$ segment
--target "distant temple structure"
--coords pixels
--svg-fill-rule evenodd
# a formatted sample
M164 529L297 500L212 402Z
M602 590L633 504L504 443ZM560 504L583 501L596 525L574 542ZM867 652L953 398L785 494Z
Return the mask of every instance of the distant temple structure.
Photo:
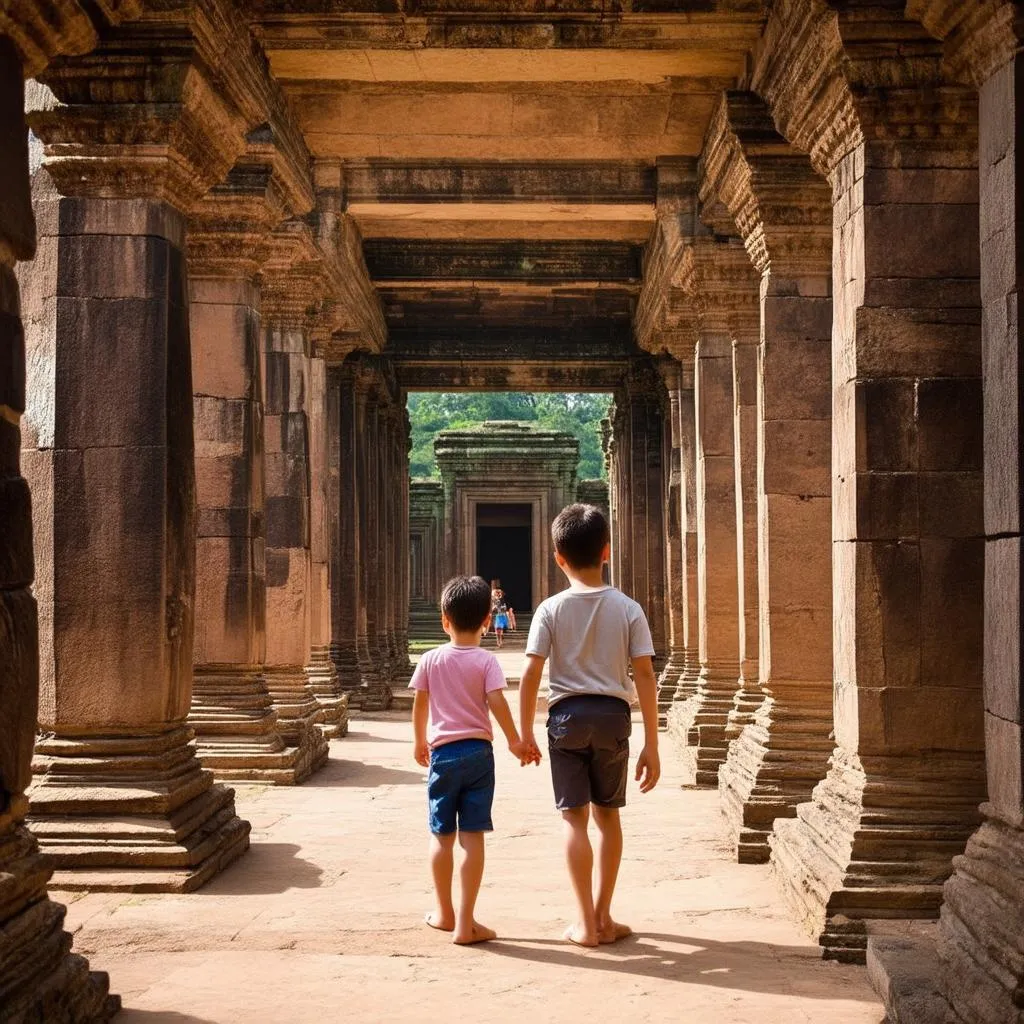
M542 429L526 422L488 421L474 428L441 431L434 444L441 480L412 480L410 492L410 636L434 636L437 632L437 599L446 579L462 571L500 580L509 603L523 619L547 595L564 587L564 580L554 562L548 525L558 510L575 500L589 501L608 511L608 485L602 480L578 480L579 441L569 433Z

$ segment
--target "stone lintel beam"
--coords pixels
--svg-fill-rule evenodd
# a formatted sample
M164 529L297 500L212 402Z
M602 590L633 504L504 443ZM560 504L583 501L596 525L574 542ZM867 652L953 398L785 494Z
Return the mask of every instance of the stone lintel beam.
M730 91L724 93L709 126L701 169L700 198L705 207L724 206L746 246L750 259L759 273L793 278L808 274L819 275L829 273L832 242L832 206L829 186L812 168L807 158L777 133L768 110L761 99L750 92Z
M750 87L767 102L779 131L797 148L809 154L816 170L829 178L848 154L864 143L895 143L909 138L941 148L963 148L965 136L948 128L963 115L963 129L970 132L974 103L965 101L964 89L955 83L944 58L943 47L921 24L905 19L903 5L860 5L831 0L784 0L774 5L761 38Z

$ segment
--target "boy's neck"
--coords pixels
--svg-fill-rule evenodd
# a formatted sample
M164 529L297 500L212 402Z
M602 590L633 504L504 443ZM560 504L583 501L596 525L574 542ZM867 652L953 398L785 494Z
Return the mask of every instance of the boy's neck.
M470 631L466 632L452 629L447 631L451 642L454 646L463 647L475 647L480 646L482 638L480 630Z
M603 565L595 567L578 568L566 566L563 570L571 586L591 588L598 588L606 585L603 575Z

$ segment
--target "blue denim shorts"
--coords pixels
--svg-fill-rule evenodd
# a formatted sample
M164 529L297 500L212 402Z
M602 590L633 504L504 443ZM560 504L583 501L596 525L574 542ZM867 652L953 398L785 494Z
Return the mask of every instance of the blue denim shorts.
M491 815L495 784L495 772L492 743L481 739L464 739L445 744L432 751L427 784L429 811L429 827L433 834L450 834L457 831L482 832L493 830Z

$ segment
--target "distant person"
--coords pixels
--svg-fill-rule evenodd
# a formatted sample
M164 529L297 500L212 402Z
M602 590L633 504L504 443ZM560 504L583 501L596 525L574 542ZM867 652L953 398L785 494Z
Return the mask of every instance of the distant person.
M541 756L533 735L538 691L545 662L549 658L548 745L555 802L565 822L565 853L579 917L563 934L567 940L587 948L631 935L631 928L614 920L611 905L622 855L623 843L619 811L626 801L632 698L636 695L642 712L645 740L635 772L642 794L651 791L659 780L657 685L651 657L655 654L648 623L640 605L603 581L603 567L610 557L610 530L602 513L592 505L574 504L562 509L551 526L556 562L569 581L570 588L542 601L533 617L526 647L526 662L520 684L521 735L527 747L526 758ZM593 883L594 859L588 828L592 813L599 834L596 897Z
M496 645L498 649L502 649L504 633L509 629L511 617L514 613L507 604L504 593L501 589L492 592L492 607L493 623L496 639Z
M504 695L505 675L495 656L479 647L490 620L490 589L482 577L457 576L448 582L441 593L441 622L450 642L423 654L408 685L415 691L413 714L415 761L429 769L427 788L431 839L430 858L437 907L424 918L430 927L454 933L454 943L463 945L494 939L495 932L475 921L475 907L484 869L484 833L493 830L491 815L495 784L491 713L507 738L509 750L524 765L535 760L520 737ZM453 907L452 892L456 835L465 854L460 871L461 891L458 911Z

